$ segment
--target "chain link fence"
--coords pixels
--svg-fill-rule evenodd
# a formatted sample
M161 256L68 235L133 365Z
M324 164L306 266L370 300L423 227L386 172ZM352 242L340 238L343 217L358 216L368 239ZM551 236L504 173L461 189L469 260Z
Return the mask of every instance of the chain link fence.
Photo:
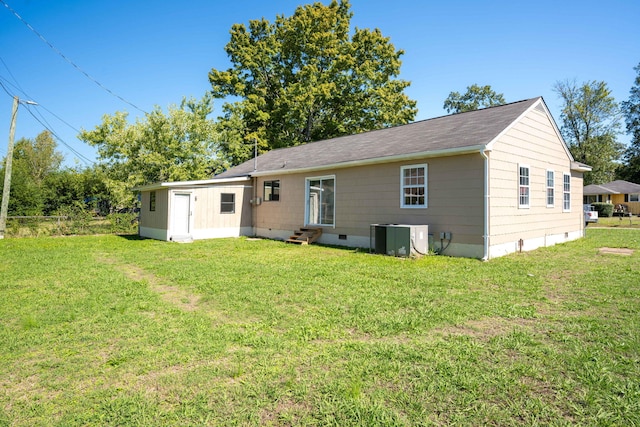
M83 213L65 216L11 216L7 218L5 237L10 238L33 237L78 235L113 234L138 234L138 213L114 213L104 217L94 216L87 212Z

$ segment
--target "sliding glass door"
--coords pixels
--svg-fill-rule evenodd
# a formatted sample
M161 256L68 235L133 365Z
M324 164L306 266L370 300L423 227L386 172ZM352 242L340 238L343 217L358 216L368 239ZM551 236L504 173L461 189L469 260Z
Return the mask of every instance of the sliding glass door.
M305 216L307 225L327 225L334 226L335 204L335 176L327 176L323 177L307 178L306 183L306 211Z

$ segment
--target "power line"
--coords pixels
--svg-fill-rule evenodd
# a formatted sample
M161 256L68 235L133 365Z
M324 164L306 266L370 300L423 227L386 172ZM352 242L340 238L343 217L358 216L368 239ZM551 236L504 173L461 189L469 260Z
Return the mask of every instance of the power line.
M37 121L47 130L53 135L74 154L87 164L87 162L93 164L94 162L89 159L81 154L67 143L53 131L51 125L42 114L39 108L35 109L36 112L41 119L40 121L34 114L27 105L27 109L30 115L32 115L36 121Z
M36 109L36 113L40 116L41 120L34 116L33 112L29 109L27 104L27 109L30 115L31 115L57 139L81 160L86 163L94 164L94 162L83 155L67 143L53 131L52 126L41 113L40 109ZM0 75L0 79L5 81L8 84L21 92L27 99L33 99L24 91L4 60L0 56L0 60L16 84L15 86L5 78ZM76 132L81 133L78 129L73 126L56 114L41 104L37 104L43 109L65 124ZM4 84L0 80L0 85L9 96L13 97L14 95L10 93Z
M4 60L0 56L0 60L11 77L16 84L18 89L23 93L24 93L24 91L15 77Z
M28 95L22 88L17 80L13 75L5 62L4 62L0 56L0 60L4 65L16 84L14 85L4 77L0 75L0 79L6 81L4 82L20 92L25 98L33 100L34 98ZM39 105L43 108L48 111L53 115L73 129L78 132L75 128L57 116L40 104ZM50 126L51 126L46 120L40 111L40 109L35 110L39 116ZM6 89L3 84L3 88L5 88L5 92L9 93L7 89ZM0 80L0 84L2 83Z
M41 120L30 110L32 109L27 106L26 111L48 131L59 141L81 160L86 164L94 164L94 162L83 155L66 142L60 137Z
M12 98L15 96L10 92L9 91L4 84L0 81L0 87L2 87L5 92ZM2 79L6 81L6 79L2 78ZM8 83L10 84L9 81ZM1 79L1 75L0 77Z
M106 92L143 113L148 114L148 113L126 99L110 90L86 72L66 56L43 36L25 20L3 0L0 1L3 5L30 30L35 34L58 55L71 65L78 71L95 84Z
M63 123L76 132L80 133L82 132L72 125L52 111L40 103L38 101L38 105L43 109ZM0 80L4 80L8 84L15 88L19 88L19 83L17 87L12 84L5 78L0 75ZM24 90L19 90L24 96L26 98L36 100L27 94ZM43 117L39 112L38 108L38 113ZM0 56L0 62L2 59ZM17 80L16 83L17 85Z
M51 129L51 126L38 110L39 118L31 111L28 104L25 106L28 113L70 151L86 164L96 164L94 162L83 155L60 137L56 132ZM58 116L42 105L38 104L41 107L70 127L79 133L79 131ZM15 95L10 92L2 81L0 81L0 86L12 99ZM0 76L0 79L4 80L13 87L13 85ZM24 91L20 91L29 98Z

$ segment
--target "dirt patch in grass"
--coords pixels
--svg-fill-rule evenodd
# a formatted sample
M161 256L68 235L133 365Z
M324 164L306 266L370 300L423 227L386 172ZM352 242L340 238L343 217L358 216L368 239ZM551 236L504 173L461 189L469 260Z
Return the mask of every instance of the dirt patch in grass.
M600 248L599 249L599 254L609 254L622 255L629 256L633 255L634 251L635 250L624 248L616 248L602 247Z
M514 318L510 319L494 317L474 320L471 320L461 325L457 325L435 330L434 332L447 336L451 335L462 336L460 335L469 336L483 340L488 340L494 337L508 334L518 327L522 328L531 329L535 327L536 319Z
M132 371L118 373L117 371L113 371L112 387L116 389L130 389L154 396L168 407L175 407L181 403L175 399L179 396L179 390L196 382L198 388L212 390L231 387L240 386L251 376L250 367L245 367L246 363L245 358L253 350L241 348L231 348L225 353L221 353L214 357L166 366L158 366L153 370L143 373L139 373Z
M273 408L266 408L262 410L260 415L261 425L294 425L298 424L298 420L308 414L312 413L313 409L309 403L296 400L287 396L279 397Z
M114 266L130 280L139 282L143 281L147 282L151 290L159 294L163 300L180 308L186 311L193 311L197 309L200 300L200 296L193 294L182 288L169 284L165 283L159 278L153 274L139 267L129 264L121 263L112 258L99 257L97 260L102 263Z

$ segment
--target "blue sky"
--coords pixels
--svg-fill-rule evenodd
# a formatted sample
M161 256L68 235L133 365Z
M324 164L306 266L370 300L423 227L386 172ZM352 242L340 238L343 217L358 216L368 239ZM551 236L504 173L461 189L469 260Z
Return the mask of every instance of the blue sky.
M451 91L463 92L470 84L490 85L510 102L542 95L559 125L561 104L552 87L559 80L574 79L579 83L592 80L606 81L618 102L627 99L636 74L633 67L640 63L640 0L539 0L535 2L455 0L438 2L410 0L351 0L352 26L380 29L396 47L405 51L400 78L411 81L407 94L418 103L418 120L444 115L443 102ZM291 15L301 1L236 0L223 2L212 0L165 1L127 0L96 1L92 0L2 0L68 58L105 87L145 111L180 103L183 96L201 97L210 87L207 76L211 68L226 69L231 65L224 51L232 24L264 17L272 21L277 15ZM29 112L44 120L59 137L58 147L65 155L67 165L90 165L73 152L95 162L95 150L77 139L77 129L94 129L104 115L127 110L132 120L144 114L99 87L62 58L0 3L0 80L11 93L40 103L37 107L20 106L15 138L33 138L44 129ZM11 96L0 88L0 158L6 155L12 100ZM222 100L216 101L214 115L220 115Z

